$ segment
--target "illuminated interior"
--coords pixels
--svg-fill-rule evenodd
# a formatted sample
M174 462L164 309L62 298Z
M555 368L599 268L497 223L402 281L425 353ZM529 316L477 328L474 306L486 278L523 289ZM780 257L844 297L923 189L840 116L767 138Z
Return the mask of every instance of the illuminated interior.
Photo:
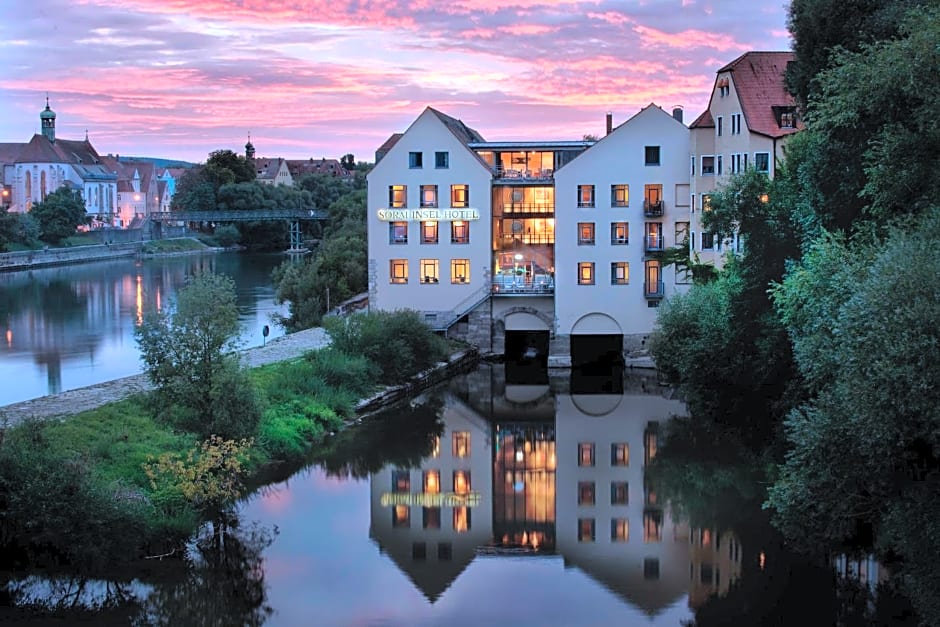
M550 186L495 186L493 190L493 215L494 291L504 293L551 292L554 287L554 252L555 232L554 209L554 189Z

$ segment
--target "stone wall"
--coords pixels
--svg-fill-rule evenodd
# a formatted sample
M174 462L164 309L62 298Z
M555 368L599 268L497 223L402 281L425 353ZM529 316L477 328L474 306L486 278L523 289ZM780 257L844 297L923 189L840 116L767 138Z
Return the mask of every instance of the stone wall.
M133 256L139 252L143 242L129 242L119 244L83 246L3 253L0 253L0 271L19 270L45 266L69 264Z

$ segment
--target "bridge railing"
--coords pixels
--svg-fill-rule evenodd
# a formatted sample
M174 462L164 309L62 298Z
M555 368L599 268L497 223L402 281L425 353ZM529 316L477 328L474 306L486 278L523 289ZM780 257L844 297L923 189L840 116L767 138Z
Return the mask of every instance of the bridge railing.
M260 209L258 210L228 210L151 212L149 216L152 221L162 222L169 221L201 222L267 221L272 220L295 220L302 221L327 219L329 213L312 209Z

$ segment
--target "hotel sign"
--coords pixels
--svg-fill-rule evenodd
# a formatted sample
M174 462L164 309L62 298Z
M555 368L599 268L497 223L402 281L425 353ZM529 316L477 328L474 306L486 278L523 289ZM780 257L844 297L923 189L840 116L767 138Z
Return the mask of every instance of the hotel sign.
M377 209L377 216L380 221L424 221L428 220L432 221L455 220L480 220L480 215L478 209Z
M407 492L397 493L383 493L380 500L382 507L389 507L398 505L432 507L476 507L480 505L482 495L478 492L472 491L466 494L446 493L411 493Z

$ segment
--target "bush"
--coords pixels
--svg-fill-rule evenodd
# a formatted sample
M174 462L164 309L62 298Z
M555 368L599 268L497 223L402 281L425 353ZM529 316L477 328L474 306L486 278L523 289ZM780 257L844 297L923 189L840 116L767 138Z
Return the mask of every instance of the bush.
M342 426L342 420L329 406L315 399L307 400L295 399L268 408L263 414L259 427L258 438L260 446L271 456L277 459L292 461L299 459L307 453L310 444L320 437L328 430L334 430Z
M215 238L219 246L224 247L231 247L238 243L242 235L236 226L230 224L226 224L215 229Z

